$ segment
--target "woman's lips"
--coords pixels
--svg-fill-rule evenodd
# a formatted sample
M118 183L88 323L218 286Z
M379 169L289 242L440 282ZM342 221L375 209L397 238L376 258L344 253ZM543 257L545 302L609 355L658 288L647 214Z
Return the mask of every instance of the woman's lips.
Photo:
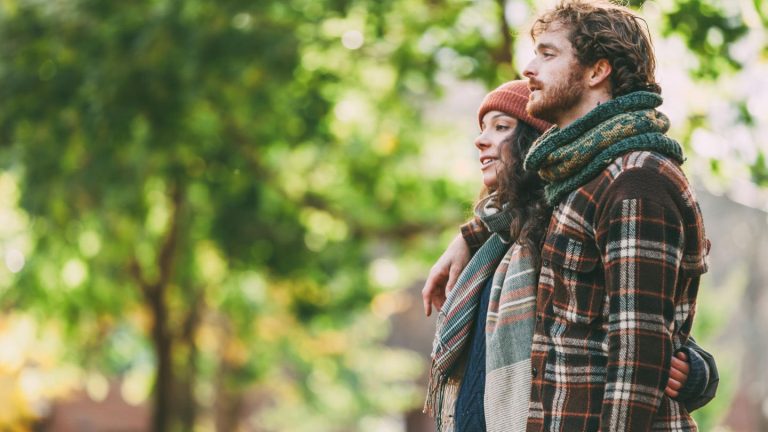
M481 169L484 169L490 166L498 160L497 158L489 157L485 157L480 159L481 167Z

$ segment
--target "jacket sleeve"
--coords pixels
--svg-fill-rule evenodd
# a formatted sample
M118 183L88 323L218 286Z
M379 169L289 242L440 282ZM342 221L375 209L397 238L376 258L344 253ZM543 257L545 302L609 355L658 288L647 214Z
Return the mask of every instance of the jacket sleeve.
M607 326L608 358L600 425L602 431L650 431L668 379L673 350L673 336L668 329L675 328L676 296L675 292L681 266L684 230L680 215L676 208L647 198L625 198L614 201L597 231L598 244L601 249L609 310Z
M489 231L479 218L473 216L473 218L461 226L461 234L468 246L472 255L490 238L491 234Z
M691 412L707 404L715 397L719 381L719 375L716 363L713 356L698 345L691 336L681 350L687 354L690 365L690 370L688 378L676 400L684 404L687 410Z

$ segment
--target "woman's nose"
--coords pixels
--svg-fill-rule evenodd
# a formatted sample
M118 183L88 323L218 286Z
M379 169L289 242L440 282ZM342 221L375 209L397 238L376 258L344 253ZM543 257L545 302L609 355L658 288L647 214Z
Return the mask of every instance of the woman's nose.
M486 148L490 145L488 141L487 142L486 133L482 133L476 137L474 141L474 143L475 147L481 150L484 148Z

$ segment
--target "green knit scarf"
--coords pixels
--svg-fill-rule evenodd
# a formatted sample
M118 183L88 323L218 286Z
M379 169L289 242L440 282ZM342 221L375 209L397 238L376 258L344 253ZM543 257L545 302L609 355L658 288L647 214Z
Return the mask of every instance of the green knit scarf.
M590 181L621 155L633 151L654 151L670 157L679 163L684 161L681 146L665 134L669 128L669 118L654 109L662 103L661 95L640 91L621 96L599 105L587 114L565 128L552 127L535 142L527 156L523 166L528 170L537 170L540 176L549 183L545 188L546 199L550 205L556 205L569 193Z

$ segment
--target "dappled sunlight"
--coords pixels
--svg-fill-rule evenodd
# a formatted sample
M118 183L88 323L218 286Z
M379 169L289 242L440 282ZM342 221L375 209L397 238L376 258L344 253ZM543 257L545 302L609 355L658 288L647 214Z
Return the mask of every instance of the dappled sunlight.
M143 367L134 368L124 375L120 389L120 393L123 399L128 403L137 406L147 401L150 397L153 383L154 371L150 364Z
M109 390L109 383L106 377L102 374L98 372L91 372L86 375L84 379L84 383L87 395L95 402L100 402L104 401L108 394Z
M405 312L414 306L413 298L408 296L402 292L386 292L377 295L371 303L371 308L374 314L380 318L386 319L396 314Z
M435 318L425 319L420 290L432 264L468 217L481 189L477 109L488 90L518 76L534 54L528 30L534 14L558 0L397 0L393 1L275 0L226 2L141 0L124 3L0 1L0 68L3 95L0 116L0 430L59 430L67 420L99 430L209 430L425 432L434 424L420 414ZM684 145L686 174L695 182L713 243L709 274L703 279L694 335L723 365L720 396L696 414L702 430L743 430L768 422L768 390L754 383L768 381L763 370L768 276L762 269L768 248L768 1L659 0L630 2L646 19L657 49L657 74L665 101L661 109L672 121L670 135ZM107 405L128 414L112 415Z
M61 279L65 286L71 289L79 286L88 278L88 271L86 265L82 260L75 258L66 261L61 271Z
M215 245L210 242L199 242L196 246L195 255L197 266L201 279L206 283L216 285L220 284L224 280L228 274L227 262L219 249Z
M97 232L90 230L84 230L80 235L78 239L79 248L84 257L91 258L97 255L100 251L102 247L102 242L101 238Z
M41 418L49 414L55 399L65 397L78 387L81 373L73 366L64 365L60 360L64 350L61 332L53 325L41 327L33 316L20 314L7 314L0 317L0 407L0 429L6 430L21 429L28 427Z
M26 261L25 257L23 253L17 249L13 248L7 248L5 255L5 259L4 261L7 268L11 273L16 273L20 272L23 268Z
M392 288L397 285L400 277L398 267L396 263L389 259L383 258L377 258L372 262L369 270L369 274L373 282L385 288Z
M30 240L27 232L28 224L28 218L25 212L18 208L18 202L20 194L17 177L14 173L6 171L0 171L0 256L4 265L0 265L0 292L6 287L10 286L14 279L13 275L22 271L28 260L27 254L30 249Z
M341 38L343 44L345 48L352 50L358 49L363 46L364 40L364 36L360 31L356 30L349 30L344 32Z

